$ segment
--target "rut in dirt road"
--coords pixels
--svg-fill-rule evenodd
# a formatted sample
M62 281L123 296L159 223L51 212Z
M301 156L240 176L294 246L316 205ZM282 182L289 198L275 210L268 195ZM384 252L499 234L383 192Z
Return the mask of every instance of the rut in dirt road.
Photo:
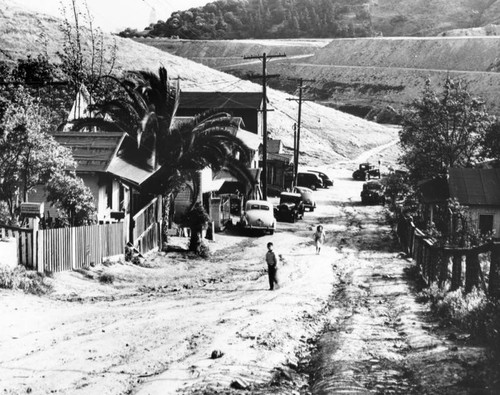
M311 393L315 395L356 394L447 394L472 393L458 381L468 360L449 354L462 352L455 345L428 329L433 325L426 307L416 302L412 282L405 273L413 264L399 253L384 217L384 208L343 205L342 209L346 230L336 234L332 243L343 256L334 265L339 281L334 292L327 328L318 341L318 347L311 360ZM481 350L467 354L477 361L480 357Z

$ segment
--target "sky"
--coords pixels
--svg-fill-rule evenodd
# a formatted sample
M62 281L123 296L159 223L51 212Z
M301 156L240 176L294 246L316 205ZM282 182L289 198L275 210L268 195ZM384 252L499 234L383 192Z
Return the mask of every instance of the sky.
M117 32L122 30L127 27L135 28L140 30L147 26L152 22L160 20L167 20L173 11L186 10L193 7L203 6L212 0L77 0L77 4L82 5L86 2L90 11L94 18L94 22L105 32ZM25 7L54 16L61 17L60 7L62 1L68 10L72 0L16 0Z

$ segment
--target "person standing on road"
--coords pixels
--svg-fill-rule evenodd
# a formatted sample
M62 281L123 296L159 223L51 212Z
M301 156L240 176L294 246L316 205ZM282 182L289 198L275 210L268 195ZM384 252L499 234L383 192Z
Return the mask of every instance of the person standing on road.
M314 234L314 238L316 249L316 254L320 254L321 248L325 240L325 238L326 236L322 225L318 225L316 230Z
M269 280L270 290L273 290L275 284L278 285L277 276L278 261L279 261L277 254L273 250L273 244L274 243L270 242L266 245L268 250L266 254L266 261L268 268L268 274Z

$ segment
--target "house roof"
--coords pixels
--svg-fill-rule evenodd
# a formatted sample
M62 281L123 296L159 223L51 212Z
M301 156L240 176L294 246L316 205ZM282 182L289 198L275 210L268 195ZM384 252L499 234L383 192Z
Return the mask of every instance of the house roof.
M154 172L152 169L145 169L130 161L125 158L118 157L114 157L111 161L107 169L107 172L119 177L125 181L131 183L135 185L140 185L148 179Z
M282 143L282 141L281 140L273 139L268 139L267 144L267 152L270 153L274 153L278 154L281 153Z
M262 100L262 93L258 92L207 92L185 91L181 91L180 96L179 108L184 108L207 109L211 108L230 109L242 108L259 109L261 108Z
M270 161L276 161L283 162L287 164L291 163L292 161L292 155L282 154L274 153L270 152L272 153L267 153L267 160Z
M460 203L464 205L500 205L500 169L482 169L460 168L449 168L449 186L450 196L457 198Z
M450 195L449 193L448 184L447 180L443 178L436 179L426 180L418 184L418 188L422 196L422 201L425 203L434 203L443 202L448 199Z
M60 132L52 135L58 143L72 150L73 156L77 164L76 171L106 171L110 163L126 135L125 133L107 132L100 132L96 133L92 132Z

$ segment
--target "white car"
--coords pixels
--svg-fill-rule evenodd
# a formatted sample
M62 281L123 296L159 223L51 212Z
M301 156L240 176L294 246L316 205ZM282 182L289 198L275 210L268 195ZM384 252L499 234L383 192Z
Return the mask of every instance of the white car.
M313 196L313 190L310 189L305 187L297 186L293 188L292 192L301 194L302 200L304 204L304 208L309 209L312 213L316 207L316 203Z
M246 202L245 207L240 220L241 225L246 229L253 229L267 231L272 235L276 228L276 221L274 217L274 212L273 205L269 202L262 200L250 200Z

